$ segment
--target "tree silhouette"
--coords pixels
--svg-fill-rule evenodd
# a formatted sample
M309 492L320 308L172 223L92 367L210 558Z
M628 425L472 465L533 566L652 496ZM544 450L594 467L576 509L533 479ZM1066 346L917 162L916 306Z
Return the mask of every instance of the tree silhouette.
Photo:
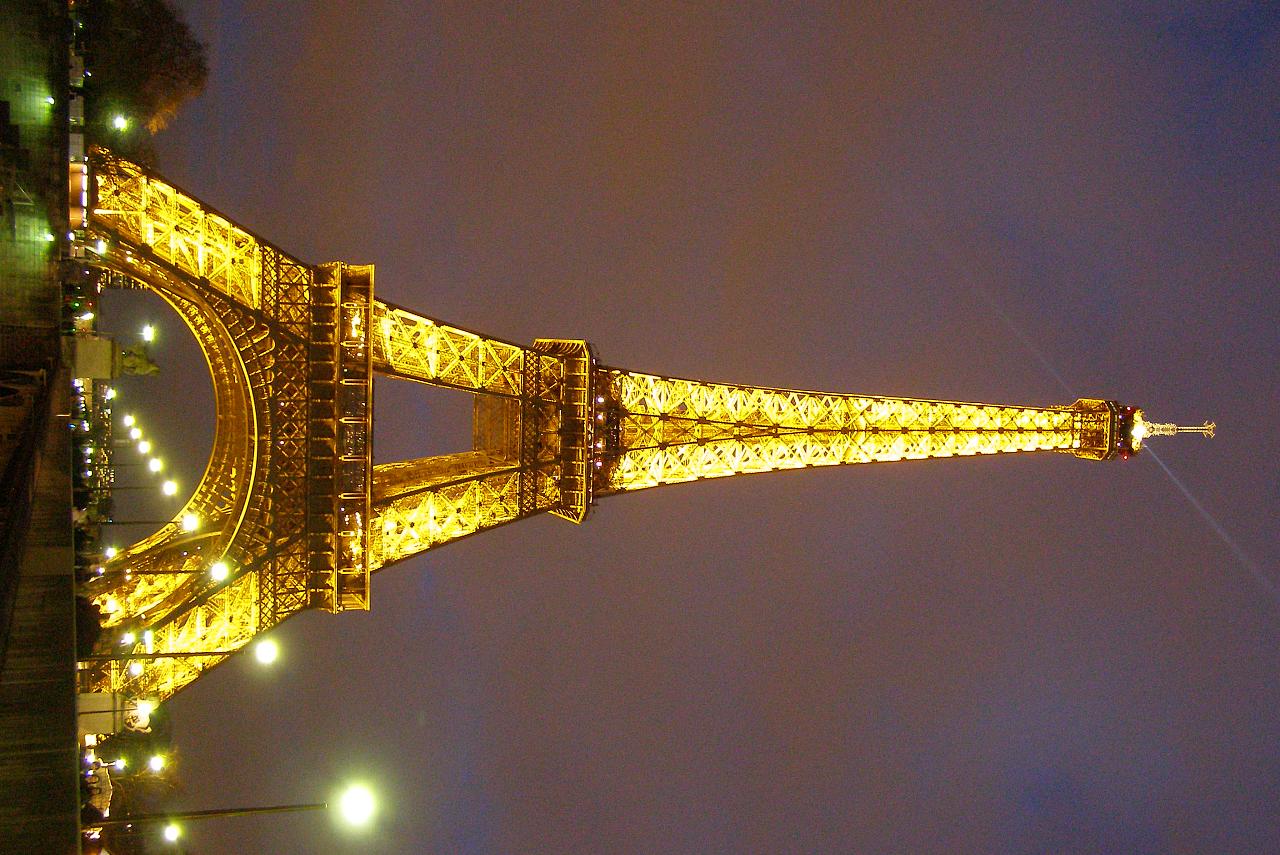
M164 127L184 103L202 92L209 73L204 48L168 0L92 0L84 9L90 77L86 80L88 121L92 136L123 155L140 155L147 163L154 159L146 131L153 134ZM116 115L128 117L131 126L123 130L111 126Z

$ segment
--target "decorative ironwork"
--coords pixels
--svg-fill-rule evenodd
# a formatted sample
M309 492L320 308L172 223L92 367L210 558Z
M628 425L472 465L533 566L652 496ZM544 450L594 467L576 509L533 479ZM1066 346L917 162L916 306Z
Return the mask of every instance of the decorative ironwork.
M541 338L528 348L439 322L375 298L372 267L335 263L312 266L293 258L147 170L99 150L94 157L95 197L88 228L99 249L97 261L118 285L157 292L183 318L209 359L217 407L214 446L207 469L184 509L203 521L197 533L172 523L113 558L91 592L106 614L105 653L83 663L86 688L167 698L264 631L302 609L368 609L370 572L445 543L544 511L581 523L599 496L699 479L816 466L1016 452L1055 451L1101 460L1135 453L1143 437L1170 431L1111 401L1086 398L1064 407L1022 407L782 390L669 378L598 366L586 341ZM375 466L372 461L372 378L376 372L475 395L472 450Z

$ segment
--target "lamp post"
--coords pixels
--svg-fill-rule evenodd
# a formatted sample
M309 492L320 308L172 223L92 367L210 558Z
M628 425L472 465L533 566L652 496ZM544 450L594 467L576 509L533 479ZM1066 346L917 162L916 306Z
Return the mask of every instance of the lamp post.
M152 813L102 820L82 825L83 830L125 827L135 825L166 823L165 836L172 841L180 835L180 828L173 823L182 820L192 820L225 817L329 809L329 802L308 803L268 806L239 807L171 813ZM371 791L363 785L356 784L347 787L339 796L337 805L342 819L348 824L354 826L365 826L376 814L376 802Z
M327 809L329 805L325 802L299 804L251 807L242 807L172 813L139 814L129 817L103 820L82 825L82 829L122 827L135 824L168 823L180 820L191 820L218 817L239 816L257 814L290 812Z

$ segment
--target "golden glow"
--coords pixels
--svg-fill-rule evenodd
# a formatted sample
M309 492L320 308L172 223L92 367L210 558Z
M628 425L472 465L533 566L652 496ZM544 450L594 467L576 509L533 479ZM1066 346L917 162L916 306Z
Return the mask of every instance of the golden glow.
M259 663L266 665L274 663L278 659L279 653L279 648L275 641L270 639L266 639L259 642L255 645L255 657Z
M376 812L376 801L371 790L366 786L358 784L347 787L339 797L339 810L342 817L347 823L357 826L362 826L370 822Z
M1140 409L1135 411L1133 421L1131 432L1131 444L1134 451L1138 451L1141 447L1143 441L1149 432L1143 411Z
M184 655L96 668L89 677L95 691L168 698L228 655L252 643L258 660L275 660L280 650L260 635L302 608L367 608L366 566L376 568L477 532L545 511L581 522L596 496L715 477L829 465L1055 450L1100 459L1113 452L1111 427L1100 425L1106 401L1060 407L1015 407L781 390L684 380L599 367L585 342L541 338L530 348L464 330L372 298L368 313L338 264L313 267L291 258L144 169L99 151L106 167L96 171L98 205L90 214L90 238L111 240L114 266L163 297L191 329L209 364L217 406L217 430L208 466L175 525L127 548L130 575L110 574L96 595L107 629L152 626L154 649ZM472 451L362 469L365 369L476 394ZM332 491L333 472L342 472L336 524L309 528L307 516L336 506L308 505L312 485ZM123 422L136 443L143 435L131 414ZM335 375L345 390L341 408L334 393L312 390L332 389ZM227 557L247 563L233 577ZM356 370L319 378L308 371ZM176 496L178 484L167 479L162 492ZM158 457L147 462L153 473L163 468Z

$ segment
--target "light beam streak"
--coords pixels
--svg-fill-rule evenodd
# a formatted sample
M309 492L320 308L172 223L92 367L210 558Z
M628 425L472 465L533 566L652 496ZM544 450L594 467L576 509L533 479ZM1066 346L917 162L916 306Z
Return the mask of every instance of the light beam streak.
M1280 602L1280 589L1274 581L1264 574L1260 565L1249 556L1237 542L1150 447L1146 446L1143 451L1155 461L1218 537L1228 548L1240 563L1273 598Z

